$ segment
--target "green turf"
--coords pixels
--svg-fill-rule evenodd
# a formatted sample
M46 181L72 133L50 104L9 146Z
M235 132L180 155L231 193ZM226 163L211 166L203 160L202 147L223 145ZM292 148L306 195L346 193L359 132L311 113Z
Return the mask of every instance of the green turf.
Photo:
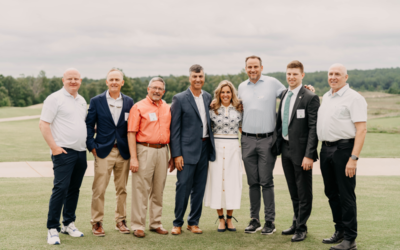
M367 124L368 132L374 132L379 133L379 132L383 133L387 132L392 133L400 133L400 116L396 116L398 117L390 117L373 119L368 121Z
M17 117L21 116L25 116L40 115L41 113L41 108L37 108L31 107L33 108L27 107L0 107L0 119L5 118Z
M280 232L290 226L292 218L292 208L285 179L281 174L275 177L276 221L277 232L270 236L264 236L259 233L255 234L246 234L242 232L249 222L249 209L248 188L244 175L241 209L233 212L239 223L234 223L239 231L218 233L214 223L217 217L216 211L207 207L203 209L200 226L205 232L201 235L195 235L185 230L181 236L164 236L146 231L146 238L140 239L127 235L121 234L114 229L115 192L112 180L106 194L104 225L106 233L105 238L99 238L91 235L90 214L92 177L85 177L81 190L80 200L78 205L76 225L86 236L82 238L74 238L61 234L60 237L62 245L58 246L49 246L46 242L46 223L48 208L48 203L52 186L52 178L0 178L0 249L150 249L301 249L329 249L330 245L325 245L320 242L323 238L331 236L334 230L332 218L327 199L323 192L322 176L314 176L314 197L312 214L308 223L308 235L304 242L290 243L291 236L282 236ZM400 202L400 177L359 177L357 179L358 233L357 242L359 249L400 249L400 228L398 224L400 217L398 210ZM164 205L162 221L165 228L170 231L174 217L174 200L176 176L168 176L164 197ZM131 189L128 187L128 221L130 217L130 200Z

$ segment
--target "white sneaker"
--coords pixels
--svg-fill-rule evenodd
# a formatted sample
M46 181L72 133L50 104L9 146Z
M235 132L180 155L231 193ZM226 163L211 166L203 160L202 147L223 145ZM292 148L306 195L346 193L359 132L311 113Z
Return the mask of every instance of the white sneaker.
M53 228L48 230L47 243L51 245L58 245L60 244L60 240L59 235L57 229Z
M82 237L85 235L77 229L74 224L74 222L72 222L67 226L63 226L61 230L61 233L66 234L68 234L73 237Z

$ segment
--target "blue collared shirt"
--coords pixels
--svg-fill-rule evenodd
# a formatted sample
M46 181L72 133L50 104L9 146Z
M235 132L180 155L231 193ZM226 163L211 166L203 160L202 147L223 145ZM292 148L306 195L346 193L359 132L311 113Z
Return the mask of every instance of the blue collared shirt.
M243 114L242 131L249 133L269 133L274 131L276 119L276 98L281 96L281 94L286 88L282 83L275 78L262 75L258 81L254 85L249 79L243 82L239 85L238 92L239 97L242 101L244 110Z

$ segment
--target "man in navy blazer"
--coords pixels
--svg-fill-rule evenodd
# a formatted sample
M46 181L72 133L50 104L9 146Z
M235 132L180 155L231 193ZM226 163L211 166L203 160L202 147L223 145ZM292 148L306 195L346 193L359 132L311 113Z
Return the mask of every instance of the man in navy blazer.
M86 120L87 130L87 149L94 154L95 160L94 179L92 189L93 193L92 197L91 214L92 233L96 236L106 236L103 228L104 204L104 195L113 171L116 191L116 207L115 214L116 228L121 233L131 233L126 225L126 200L127 194L126 187L129 175L129 163L130 156L127 138L127 122L130 110L134 103L131 98L121 93L121 88L124 84L123 73L117 69L113 69L108 72L106 82L108 90L92 98L90 104Z
M210 94L202 90L205 79L204 69L199 65L190 66L189 74L190 87L185 91L178 94L173 97L171 108L170 144L172 157L174 158L174 164L178 171L177 176L175 206L175 219L173 223L172 235L177 235L181 234L181 228L184 222L183 218L187 207L189 196L191 197L191 209L188 218L188 224L187 229L194 233L201 234L202 230L198 226L202 210L202 205L207 177L208 161L215 161L215 153L214 138L212 133L209 112L209 108L212 98Z

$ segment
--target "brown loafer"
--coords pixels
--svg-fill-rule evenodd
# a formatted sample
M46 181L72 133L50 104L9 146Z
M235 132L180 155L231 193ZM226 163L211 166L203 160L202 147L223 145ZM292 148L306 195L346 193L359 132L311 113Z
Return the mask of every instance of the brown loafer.
M188 225L187 228L187 230L191 231L193 233L198 234L202 234L202 230L196 225L192 226Z
M162 235L167 235L168 233L168 231L161 227L159 227L155 229L150 229L150 231L152 231Z
M144 238L145 236L145 234L143 230L134 230L134 236L138 237L139 238Z
M129 234L130 232L130 231L126 225L126 221L124 220L122 221L121 221L116 224L116 228L114 228L120 232L120 233L125 234Z
M182 233L181 228L182 227L176 227L174 226L171 231L171 234L174 235L180 235Z
M94 236L104 237L105 236L105 232L102 226L102 223L100 222L95 223L97 224L92 225L92 232Z

